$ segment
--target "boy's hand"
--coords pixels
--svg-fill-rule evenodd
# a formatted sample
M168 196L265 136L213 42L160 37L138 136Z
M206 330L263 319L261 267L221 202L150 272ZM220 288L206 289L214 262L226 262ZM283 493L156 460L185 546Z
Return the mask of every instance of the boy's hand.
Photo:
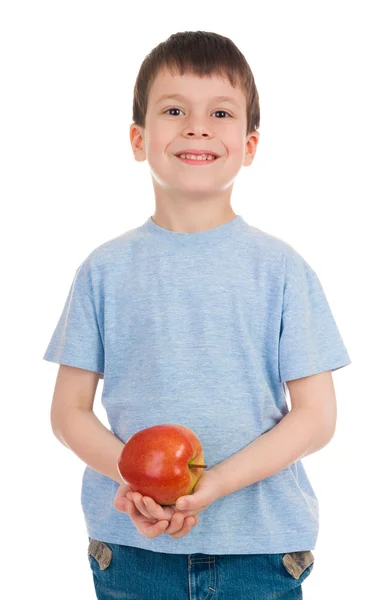
M186 516L196 516L201 512L206 509L215 501L224 495L220 478L216 473L213 468L205 470L197 482L191 494L189 495L180 496L176 501L175 505L176 509Z
M198 522L198 516L185 518L183 514L168 506L163 507L155 502L150 498L144 497L148 502L145 504L140 493L133 492L129 485L122 483L118 489L114 501L114 507L121 512L125 512L129 515L139 532L146 537L150 538L154 538L164 533L168 534L174 538L180 538L185 536ZM150 510L147 510L146 504L149 506Z
M204 471L202 475L196 484L192 494L179 497L174 505L163 507L155 502L151 497L143 496L139 493L128 490L125 495L130 501L134 503L140 512L145 518L150 520L159 519L165 519L169 513L164 511L169 511L175 515L171 519L171 524L164 532L175 538L182 537L188 533L191 527L185 531L186 521L189 517L194 517L196 521L194 525L198 523L199 517L199 513L209 507L212 503L222 495L219 480L212 468L210 471ZM171 535L176 531L178 526L185 519L184 528L179 530L180 535ZM186 505L184 509L180 509L180 504L181 500L185 501Z

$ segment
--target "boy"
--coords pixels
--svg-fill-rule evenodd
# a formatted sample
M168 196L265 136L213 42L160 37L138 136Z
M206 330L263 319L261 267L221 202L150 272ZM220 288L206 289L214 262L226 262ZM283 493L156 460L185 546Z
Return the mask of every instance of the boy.
M302 582L312 571L318 528L318 503L300 459L324 447L333 437L336 420L336 403L331 372L351 363L317 275L309 265L289 244L246 223L229 205L234 181L241 167L252 165L259 137L259 102L253 75L244 57L231 40L213 32L188 32L174 34L151 51L142 64L136 81L130 138L136 161L149 160L156 203L155 213L145 223L94 249L77 270L64 309L43 358L60 364L50 418L55 435L87 464L83 477L82 504L89 537L88 555L98 598L121 597L168 600L219 598L241 600L275 597L290 600L302 598ZM120 477L116 464L125 442L138 430L165 422L187 425L200 437L207 466L192 494L165 508L127 487ZM102 399L112 431L108 431L92 412L98 379L104 377ZM287 388L290 394L291 411L286 402Z

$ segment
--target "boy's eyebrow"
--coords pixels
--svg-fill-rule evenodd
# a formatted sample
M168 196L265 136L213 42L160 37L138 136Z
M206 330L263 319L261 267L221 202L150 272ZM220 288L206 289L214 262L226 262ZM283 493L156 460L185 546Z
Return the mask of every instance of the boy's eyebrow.
M165 94L160 96L156 102L157 105L160 102L165 99L177 99L186 100L186 97L181 94L177 93L175 94ZM219 102L223 101L227 101L230 102L238 107L240 107L236 100L232 97L228 96L216 96L212 99Z

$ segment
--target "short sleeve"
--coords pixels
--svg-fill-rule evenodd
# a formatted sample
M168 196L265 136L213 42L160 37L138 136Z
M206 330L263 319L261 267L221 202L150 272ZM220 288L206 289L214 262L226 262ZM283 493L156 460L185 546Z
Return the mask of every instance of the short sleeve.
M350 364L351 360L346 349L319 279L316 273L303 258L293 248L287 255L279 344L279 374L281 382L308 376L329 370L334 371Z
M91 290L91 276L88 262L84 261L77 270L66 300L63 310L43 358L48 361L93 371L100 373L100 379L103 379L104 369L104 345L96 309Z

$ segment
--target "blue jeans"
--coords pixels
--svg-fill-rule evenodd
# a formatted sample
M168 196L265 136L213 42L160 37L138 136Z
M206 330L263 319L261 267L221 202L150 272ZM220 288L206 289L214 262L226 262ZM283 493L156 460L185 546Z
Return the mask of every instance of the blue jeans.
M138 548L99 541L89 538L88 557L93 576L96 595L99 600L111 600L116 597L125 600L270 600L278 598L282 600L302 600L302 583L309 575L313 568L314 557L311 551L305 551L275 554L221 555L193 554L176 554L160 553Z

